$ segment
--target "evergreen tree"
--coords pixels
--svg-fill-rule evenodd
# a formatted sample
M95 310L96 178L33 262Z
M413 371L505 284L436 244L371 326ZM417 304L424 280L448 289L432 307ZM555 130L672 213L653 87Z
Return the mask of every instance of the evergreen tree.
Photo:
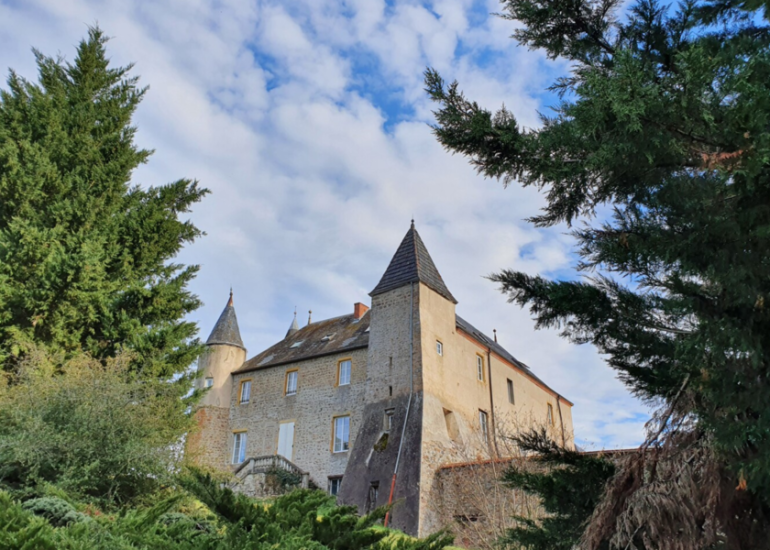
M179 218L208 192L186 178L157 188L130 184L134 169L146 162L151 153L134 145L135 130L130 121L146 91L129 72L132 66L111 68L105 50L106 39L99 28L91 28L87 40L81 41L73 64L36 53L40 81L33 84L11 71L7 90L0 92L0 361L7 368L33 341L67 353L86 351L98 358L114 356L122 347L132 349L142 370L152 376L169 377L186 369L200 352L195 324L181 319L201 304L186 288L198 266L182 266L172 261L183 245L202 234L190 221Z
M538 521L525 517L516 517L517 524L500 543L530 550L572 550L579 542L584 529L602 495L605 485L615 472L615 465L607 459L561 447L549 438L545 429L515 436L514 440L521 450L532 455L532 461L539 467L535 471L530 467L524 468L514 465L504 473L502 480L510 489L521 490L539 497L545 516Z
M547 207L530 221L540 227L583 222L574 231L585 279L555 281L507 269L493 276L513 303L529 306L538 327L559 327L572 342L594 344L630 389L641 398L664 404L636 465L619 476L591 522L603 524L588 532L591 547L612 536L622 513L632 532L652 540L656 548L703 548L723 542L732 548L762 547L768 541L770 510L770 159L770 30L763 2L683 0L676 8L651 0L638 0L621 16L619 0L505 0L503 17L521 23L513 35L520 43L573 63L571 72L553 84L558 96L552 116L543 116L540 129L521 128L512 113L503 108L494 114L464 97L456 82L448 87L435 71L426 71L427 92L439 104L435 134L448 150L464 154L483 175L537 187L546 193ZM707 485L714 490L698 494L708 511L704 517L679 511L677 505ZM630 505L641 490L658 491L638 508ZM654 488L665 472L672 472L669 485ZM633 536L613 542L622 548Z

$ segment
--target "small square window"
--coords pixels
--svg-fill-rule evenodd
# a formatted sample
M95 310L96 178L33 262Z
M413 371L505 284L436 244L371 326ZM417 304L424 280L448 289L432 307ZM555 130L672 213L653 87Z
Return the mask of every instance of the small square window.
M479 381L484 381L484 361L482 356L480 355L476 355L477 361L477 377Z
M338 385L341 386L345 385L349 385L351 381L352 360L343 360L338 363Z
M205 388L209 388L213 386L213 381L214 383L213 377L208 377L205 379L204 386Z
M334 477L328 477L328 491L330 495L334 496L338 495L341 487L342 480L342 476L338 476Z
M241 382L240 390L240 404L248 404L250 400L250 396L251 382L250 380L246 380Z
M515 404L514 392L514 388L512 380L508 379L507 380L507 386L509 403L511 404Z
M232 462L234 464L240 464L244 462L245 458L245 453L247 436L246 432L238 432L234 434Z
M350 416L342 416L334 418L333 423L333 452L335 453L349 451L349 438Z
M288 371L286 377L285 396L294 395L297 393L298 381L298 371L294 370L295 371Z
M442 342L437 340L436 343L436 350L438 355L443 356L443 346Z

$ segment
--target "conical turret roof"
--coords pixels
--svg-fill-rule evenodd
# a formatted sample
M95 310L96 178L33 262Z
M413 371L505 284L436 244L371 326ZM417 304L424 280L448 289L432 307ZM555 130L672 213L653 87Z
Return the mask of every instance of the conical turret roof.
M233 295L231 289L229 301L221 314L206 342L207 345L230 345L245 349L241 338L236 315L233 304Z
M296 308L295 308L293 321L288 330L285 337L286 338L295 333L299 330L299 328L297 320L297 315Z
M412 220L411 227L405 236L380 281L369 296L374 296L406 285L415 282L421 282L447 299L456 304L457 302L445 284L416 229Z

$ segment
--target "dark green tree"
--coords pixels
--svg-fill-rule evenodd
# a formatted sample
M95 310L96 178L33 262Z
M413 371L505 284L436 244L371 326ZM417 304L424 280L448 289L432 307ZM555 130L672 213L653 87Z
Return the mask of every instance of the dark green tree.
M533 550L572 550L579 543L586 524L590 518L602 496L605 485L615 472L615 465L608 459L594 455L589 455L562 447L549 438L545 429L515 436L514 441L523 452L532 454L532 461L523 468L521 464L512 466L502 477L504 484L511 489L521 490L539 497L545 516L537 521L527 517L516 517L518 525L510 530L501 543L505 545Z
M512 113L503 108L494 114L464 97L456 83L448 86L433 69L426 72L427 92L439 105L435 135L448 150L466 155L482 175L544 190L548 205L530 221L541 228L566 223L574 228L583 279L556 281L506 269L492 277L513 302L530 308L538 327L559 327L570 341L595 345L634 394L662 406L639 459L620 476L595 516L588 541L592 547L615 534L616 519L623 515L632 532L648 538L656 548L704 548L724 543L733 548L762 547L768 539L770 480L770 63L770 30L762 2L686 0L671 7L654 0L638 0L621 14L619 0L505 0L503 17L522 24L513 34L521 44L571 62L571 71L553 84L554 109L535 130L520 127ZM684 493L708 486L714 490L696 495L709 513L695 523L676 507ZM658 504L632 508L633 495L656 487L664 472L687 471L688 484L672 473L669 486L654 488ZM702 460L689 460L681 445L689 445ZM662 456L666 468L655 468Z
M114 356L123 347L136 353L136 362L147 375L169 377L186 369L200 352L195 323L181 320L201 303L186 287L199 268L172 262L181 247L202 234L183 215L208 192L186 178L157 188L131 184L132 172L147 160L152 151L137 148L131 119L147 88L138 87L138 77L128 76L132 66L111 68L105 50L106 39L99 28L92 28L77 49L77 56L72 64L36 53L40 81L33 84L11 71L7 90L0 91L0 362L7 367L33 342L67 353L85 351L98 358Z

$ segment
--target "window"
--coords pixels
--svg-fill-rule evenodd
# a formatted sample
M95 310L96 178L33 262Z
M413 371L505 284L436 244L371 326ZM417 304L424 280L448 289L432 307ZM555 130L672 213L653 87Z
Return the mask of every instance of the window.
M376 508L379 495L379 483L380 482L376 481L371 482L367 498L366 507L366 513L368 514Z
M342 476L338 476L334 477L328 477L328 490L329 494L334 496L338 495L341 487L342 480Z
M443 356L443 343L437 340L436 343L436 350L438 355Z
M488 441L488 429L487 414L485 411L479 410L479 416L480 426L482 434L484 441Z
M476 357L477 361L477 377L479 381L484 381L484 361L482 356L481 355L477 355Z
M249 404L250 398L251 380L245 380L241 382L240 389L240 404Z
M233 449L232 462L234 464L240 464L244 462L245 458L245 452L247 436L246 432L235 432L234 435Z
M350 416L342 416L333 418L333 452L335 453L349 451L349 430Z
M287 371L286 377L285 396L294 395L297 393L298 377L298 370Z
M346 385L350 385L351 373L352 361L348 359L338 362L338 386Z
M552 426L554 425L554 421L553 410L552 404L548 403L547 406L547 423Z
M388 432L392 429L393 425L394 409L390 408L385 410L383 431Z
M289 347L293 348L297 348L302 345L304 341L299 341L294 343Z
M205 388L209 388L213 386L213 381L214 383L213 377L207 377L205 380L204 386Z
M514 392L514 388L512 380L508 379L507 382L508 395L509 403L511 404L515 404Z

